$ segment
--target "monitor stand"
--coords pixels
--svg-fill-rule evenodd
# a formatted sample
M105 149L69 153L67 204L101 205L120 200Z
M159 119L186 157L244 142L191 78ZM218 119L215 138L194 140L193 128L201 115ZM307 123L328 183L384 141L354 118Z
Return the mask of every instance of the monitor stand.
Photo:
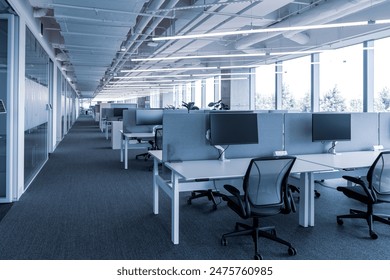
M328 153L335 155L337 154L336 151L336 147L335 149L337 142L338 141L332 141L332 145L330 149L329 148Z
M225 154L224 153L226 149L225 150L222 146L218 145L214 145L214 147L220 151L220 155L219 160L222 161L229 161L229 160L225 158Z

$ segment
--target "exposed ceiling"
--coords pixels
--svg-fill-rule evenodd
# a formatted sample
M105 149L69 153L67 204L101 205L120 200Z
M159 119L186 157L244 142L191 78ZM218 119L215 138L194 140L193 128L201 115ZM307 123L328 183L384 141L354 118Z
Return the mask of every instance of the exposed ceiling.
M390 36L390 24L373 24L357 27L342 27L330 29L309 29L305 30L233 35L187 39L155 41L153 39L164 36L222 32L238 30L248 30L357 21L371 21L390 18L390 0L246 0L201 0L197 1L155 0L29 0L34 9L34 15L42 21L45 34L57 52L57 59L61 61L63 68L72 79L82 98L90 98L95 96L113 98L118 96L127 97L147 95L154 85L163 90L166 83L169 88L179 79L189 81L207 74L220 73L222 69L272 63L283 57L293 57L300 54L271 54L278 52L293 52L335 48L362 40L362 36L371 39L382 36ZM132 61L141 58L179 57L168 60ZM265 55L257 56L253 55L265 52ZM252 53L251 57L241 56ZM132 73L124 71L138 70ZM230 55L242 55L234 57Z

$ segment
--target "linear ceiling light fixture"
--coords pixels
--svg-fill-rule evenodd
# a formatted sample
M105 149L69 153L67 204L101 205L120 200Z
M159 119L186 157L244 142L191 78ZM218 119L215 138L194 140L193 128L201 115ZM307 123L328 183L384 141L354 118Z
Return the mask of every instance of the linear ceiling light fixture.
M169 68L151 69L143 69L125 70L121 70L121 72L125 73L129 73L146 72L154 72L173 71L183 71L202 70L215 70L219 68L217 67L189 67L187 68Z
M265 51L264 53L240 54L231 54L217 55L219 54L211 55L201 55L185 56L165 57L144 58L136 58L130 60L134 62L141 61L151 61L172 60L190 59L209 58L232 58L249 57L264 56L266 55Z
M271 28L273 27L260 29L241 30L222 32L209 33L201 34L196 34L156 37L152 38L153 41L176 40L179 39L196 39L208 37L219 37L231 35L246 35L260 33L276 32L295 31L307 30L318 29L323 29L343 27L352 27L369 25L384 24L390 24L390 19L385 19L381 20L377 20L361 21L352 22L336 23L316 25L296 26L279 27Z

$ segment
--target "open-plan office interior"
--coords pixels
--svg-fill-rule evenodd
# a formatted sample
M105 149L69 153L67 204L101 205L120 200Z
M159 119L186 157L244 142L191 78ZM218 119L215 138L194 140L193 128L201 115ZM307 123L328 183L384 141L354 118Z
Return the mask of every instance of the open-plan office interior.
M390 260L390 218L380 218L349 209L372 210L390 214L387 182L386 150L390 148L390 82L388 75L390 40L390 0L184 0L85 1L73 0L0 0L0 259L184 259L357 260ZM254 200L245 196L245 207L238 202L252 181L249 166L269 166L279 160L292 159L294 164L281 170L274 184L280 186L271 210L254 210ZM228 233L245 227L235 222L246 222L257 228L259 224L271 227L258 229L259 239L251 232L252 237L231 237ZM373 191L378 176L382 178L381 189ZM348 219L347 215L360 215L362 219ZM266 163L250 161L255 158L267 159ZM353 193L359 188L366 192Z

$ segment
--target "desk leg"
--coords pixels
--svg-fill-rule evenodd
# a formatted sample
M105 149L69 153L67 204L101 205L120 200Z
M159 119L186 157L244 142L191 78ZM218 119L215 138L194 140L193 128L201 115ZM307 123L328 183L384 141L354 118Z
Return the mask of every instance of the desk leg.
M128 169L128 139L126 136L124 140L125 141L124 156L124 165L125 167L123 168Z
M305 172L300 174L300 190L299 213L299 224L304 227L314 226L314 176L312 172Z
M171 213L172 215L171 220L172 224L171 233L171 239L174 244L179 244L179 192L179 188L178 184L179 184L178 178L179 176L174 172L173 171L171 176L172 180L172 193L173 191L171 198Z
M107 141L108 139L108 124L106 124L105 130L105 134Z
M156 179L158 175L159 177L158 166L158 161L155 157L154 159L153 168L153 213L155 214L159 214L159 188L157 184L157 180Z
M123 158L124 144L124 138L125 137L121 136L121 140L120 153L120 162L123 162Z

